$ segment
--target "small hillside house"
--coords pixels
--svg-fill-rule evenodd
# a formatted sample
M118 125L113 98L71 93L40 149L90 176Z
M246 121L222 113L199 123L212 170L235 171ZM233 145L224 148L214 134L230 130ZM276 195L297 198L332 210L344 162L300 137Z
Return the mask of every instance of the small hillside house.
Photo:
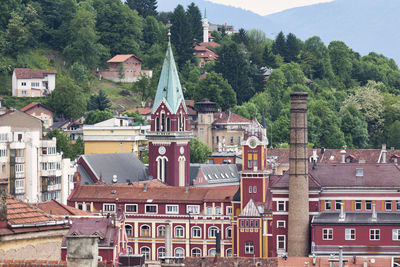
M26 68L15 68L12 77L12 96L19 97L41 97L49 95L55 88L56 74L56 70L33 70Z

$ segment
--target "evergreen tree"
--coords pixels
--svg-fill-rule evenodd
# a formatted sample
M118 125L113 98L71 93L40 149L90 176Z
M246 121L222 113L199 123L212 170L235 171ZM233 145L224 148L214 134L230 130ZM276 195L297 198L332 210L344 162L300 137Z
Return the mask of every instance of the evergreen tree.
M113 112L109 109L101 110L95 109L97 110L90 110L85 116L85 124L95 124L109 119L113 117Z
M282 31L277 35L277 36L273 44L272 45L272 50L273 54L282 56L284 59L286 56L286 49L287 51L286 45L286 41L285 36Z
M238 32L233 34L232 39L235 42L239 44L241 43L247 46L248 41L247 34L246 30L242 28L240 28Z
M349 148L367 148L368 144L368 133L367 124L362 115L355 105L349 104L341 113L341 129L344 134L346 143Z
M186 61L190 60L192 62L194 61L194 57L193 52L194 52L193 45L193 41L190 27L187 26L190 25L188 18L182 5L178 5L175 9L171 19L172 26L171 27L171 41L175 48L176 52L175 54L177 58L176 60L180 70L182 68Z
M278 67L276 63L276 59L274 55L268 45L266 45L264 49L263 55L262 60L263 58L263 66L265 66L269 68L273 68L273 69Z
M203 32L202 19L200 11L198 7L192 2L188 7L186 13L187 15L192 36L192 40L197 40L197 42L202 42L203 40Z
M126 0L126 4L128 5L130 9L135 10L137 11L139 15L145 18L148 16L157 16L157 0Z
M2 49L6 53L8 53L14 56L21 52L23 52L26 46L28 38L28 32L23 22L23 19L16 11L11 12L11 17L8 24L4 35L1 41L2 45Z
M284 59L285 59L285 62L293 62L291 61L297 62L298 60L298 56L302 47L302 42L298 39L296 37L293 33L289 33L287 36L286 41L286 51Z
M394 147L399 150L400 146L400 121L396 120L389 128L388 130L389 136L388 143L389 147Z
M102 111L110 107L110 102L103 90L100 89L98 95L92 95L90 98L88 105L88 110L98 110Z

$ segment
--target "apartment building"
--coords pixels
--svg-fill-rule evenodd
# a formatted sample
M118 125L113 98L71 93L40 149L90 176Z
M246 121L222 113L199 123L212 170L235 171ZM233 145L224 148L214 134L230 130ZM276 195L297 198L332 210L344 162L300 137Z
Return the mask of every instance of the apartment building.
M72 179L76 169L75 164L69 159L63 159L61 153L56 152L56 138L48 140L42 137L42 124L41 120L17 110L14 110L0 116L0 178L9 180L9 192L17 198L31 202L45 201L53 199L65 203L69 194L72 189Z

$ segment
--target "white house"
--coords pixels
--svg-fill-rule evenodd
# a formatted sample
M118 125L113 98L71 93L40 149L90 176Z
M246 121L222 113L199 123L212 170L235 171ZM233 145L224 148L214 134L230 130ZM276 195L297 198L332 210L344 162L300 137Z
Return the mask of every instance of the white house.
M15 68L13 72L12 79L12 96L19 97L40 97L48 95L55 89L56 70L33 70L26 68Z

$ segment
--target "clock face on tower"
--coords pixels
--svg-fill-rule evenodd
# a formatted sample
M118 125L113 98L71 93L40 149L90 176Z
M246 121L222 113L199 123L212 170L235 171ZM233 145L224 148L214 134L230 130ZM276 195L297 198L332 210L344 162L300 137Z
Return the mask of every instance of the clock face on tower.
M180 154L184 154L184 147L180 147Z
M255 137L251 137L248 142L250 148L254 149L257 145L257 141Z
M166 148L164 146L160 146L158 150L158 151L160 155L164 155L166 151Z

